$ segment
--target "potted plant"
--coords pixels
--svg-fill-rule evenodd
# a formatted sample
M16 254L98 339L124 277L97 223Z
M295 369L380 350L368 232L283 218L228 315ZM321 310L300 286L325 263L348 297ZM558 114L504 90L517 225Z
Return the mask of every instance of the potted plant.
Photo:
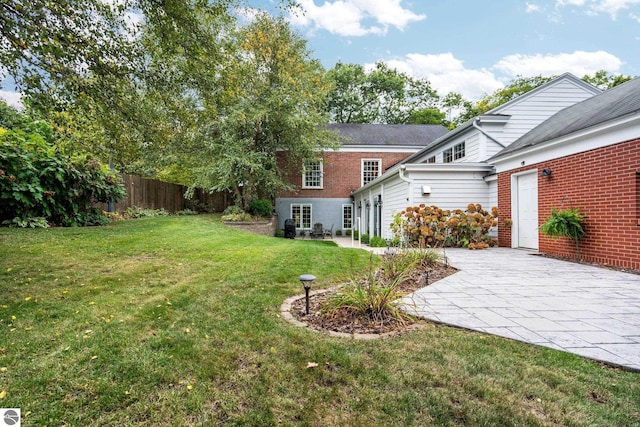
M553 238L566 237L574 241L576 245L576 261L580 261L579 252L579 240L584 236L585 232L583 225L584 217L580 212L578 208L571 208L559 211L554 208L552 208L551 216L541 225L540 230L543 234L547 235Z

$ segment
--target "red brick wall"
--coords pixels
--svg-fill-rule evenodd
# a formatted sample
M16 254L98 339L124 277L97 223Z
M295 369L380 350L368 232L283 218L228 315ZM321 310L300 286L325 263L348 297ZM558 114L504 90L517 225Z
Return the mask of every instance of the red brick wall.
M360 152L326 152L323 157L323 189L301 189L302 181L300 170L293 172L291 178L291 182L300 190L292 192L282 192L279 197L324 198L348 198L353 190L360 188L361 184L361 159L382 159L382 172L393 165L408 157L412 153L382 153Z
M538 201L539 225L549 217L552 207L559 209L578 207L585 216L585 235L580 241L580 255L584 260L640 270L640 139L634 140L501 173L498 178L498 205L501 219L511 218L511 174L528 170L551 168L553 172L550 178L538 176ZM539 233L539 251L546 254L571 258L575 256L575 242L563 238L556 240ZM499 227L499 246L511 246L511 227Z

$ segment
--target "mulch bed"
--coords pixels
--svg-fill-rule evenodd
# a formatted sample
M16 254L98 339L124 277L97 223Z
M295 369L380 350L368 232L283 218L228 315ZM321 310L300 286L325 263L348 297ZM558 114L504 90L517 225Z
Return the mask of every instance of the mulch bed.
M328 298L340 289L333 289L324 293L311 296L309 302L309 315L305 315L305 297L292 302L291 313L294 318L309 325L312 329L352 334L382 334L405 331L409 326L425 322L424 320L410 317L401 322L393 318L373 321L356 312L346 309L341 309L330 315L323 309ZM437 262L427 267L421 266L412 270L409 280L405 281L399 289L404 293L411 293L427 285L427 274L429 285L458 271L454 268Z

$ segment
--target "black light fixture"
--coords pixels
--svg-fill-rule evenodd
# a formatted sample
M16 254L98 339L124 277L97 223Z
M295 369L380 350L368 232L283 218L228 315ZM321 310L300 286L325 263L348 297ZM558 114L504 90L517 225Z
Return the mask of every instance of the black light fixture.
M544 169L543 169L541 173L541 177L550 177L552 174L552 169L548 168Z
M306 315L309 315L309 293L312 283L316 278L314 275L308 274L304 274L299 276L299 279L303 286L305 290L306 308Z

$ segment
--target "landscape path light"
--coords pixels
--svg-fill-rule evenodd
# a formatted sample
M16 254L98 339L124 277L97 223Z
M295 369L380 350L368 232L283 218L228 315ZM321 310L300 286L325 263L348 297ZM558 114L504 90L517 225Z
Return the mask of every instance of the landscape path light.
M314 275L308 274L304 274L299 276L299 279L303 286L305 290L306 308L306 315L309 315L309 293L312 283L316 278Z

